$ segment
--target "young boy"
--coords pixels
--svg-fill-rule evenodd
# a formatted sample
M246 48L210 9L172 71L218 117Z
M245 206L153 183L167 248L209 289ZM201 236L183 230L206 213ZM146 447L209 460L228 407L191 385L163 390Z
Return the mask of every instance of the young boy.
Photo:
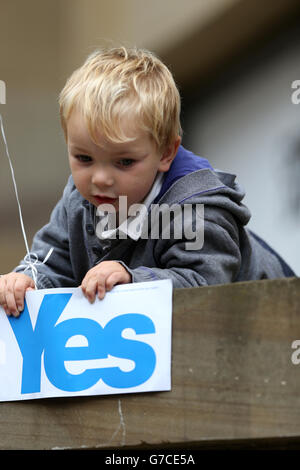
M172 76L167 67L149 51L121 48L94 52L79 69L70 77L60 95L61 120L67 143L71 174L62 197L53 211L49 223L34 236L32 250L39 258L37 288L69 287L80 286L88 299L93 302L97 294L100 299L117 284L171 278L175 288L290 276L294 274L277 254L255 235L245 228L250 218L249 210L241 203L244 193L233 175L213 170L208 161L187 151L181 146L180 97ZM8 314L19 315L23 308L25 291L35 287L30 268L24 259L14 271L0 278L0 303ZM180 211L162 228L158 222L162 216L156 207L163 207L162 215L174 206ZM142 203L145 210L138 213L129 210ZM47 262L42 263L50 248L55 248ZM181 237L175 236L177 228L182 228ZM197 240L187 245L193 234ZM151 230L156 223L156 231Z

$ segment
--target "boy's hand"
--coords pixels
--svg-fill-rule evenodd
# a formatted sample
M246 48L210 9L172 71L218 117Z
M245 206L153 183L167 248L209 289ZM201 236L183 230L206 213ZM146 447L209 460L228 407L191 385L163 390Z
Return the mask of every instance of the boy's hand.
M90 269L85 276L80 286L84 294L91 303L94 302L96 295L98 291L98 298L103 299L105 295L106 291L110 291L116 284L122 284L131 283L131 276L127 270L119 263L115 261L103 261L96 266Z
M32 278L22 273L11 272L7 274L0 277L0 306L2 306L8 316L12 315L18 317L20 313L24 308L24 302L25 292L28 290L34 290L35 286L34 282Z

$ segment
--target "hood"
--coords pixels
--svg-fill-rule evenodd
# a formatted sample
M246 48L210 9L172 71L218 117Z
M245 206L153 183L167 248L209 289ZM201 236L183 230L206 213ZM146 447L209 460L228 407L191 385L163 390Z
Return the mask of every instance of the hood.
M215 206L227 210L232 213L242 225L246 225L251 217L250 211L242 202L245 195L245 191L236 180L236 175L213 169L208 160L198 156L180 146L178 151L168 172L167 172L160 192L153 202L161 204L204 204L204 206Z

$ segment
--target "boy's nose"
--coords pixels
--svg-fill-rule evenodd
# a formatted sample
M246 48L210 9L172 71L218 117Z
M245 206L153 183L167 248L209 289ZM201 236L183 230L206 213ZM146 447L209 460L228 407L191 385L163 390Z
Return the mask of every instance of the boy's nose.
M114 182L114 180L112 176L108 171L103 170L101 171L94 172L92 178L92 183L96 185L97 186L112 186Z

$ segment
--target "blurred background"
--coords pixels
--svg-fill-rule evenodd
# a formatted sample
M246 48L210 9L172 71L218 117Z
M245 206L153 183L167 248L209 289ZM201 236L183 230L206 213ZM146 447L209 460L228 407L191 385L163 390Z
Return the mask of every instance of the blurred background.
M58 95L69 75L83 62L87 55L99 46L134 45L152 50L169 66L174 75L182 96L183 145L209 160L214 167L236 174L246 193L245 202L253 213L249 227L256 232L284 257L299 276L300 271L300 105L292 102L292 82L300 79L300 38L299 31L300 5L298 0L172 0L0 0L0 79L6 83L6 103L0 106L20 196L27 235L30 244L35 231L48 221L52 209L61 195L69 174L66 147L60 126L58 110ZM25 254L25 250L9 166L5 155L3 142L0 138L0 274L10 271Z

